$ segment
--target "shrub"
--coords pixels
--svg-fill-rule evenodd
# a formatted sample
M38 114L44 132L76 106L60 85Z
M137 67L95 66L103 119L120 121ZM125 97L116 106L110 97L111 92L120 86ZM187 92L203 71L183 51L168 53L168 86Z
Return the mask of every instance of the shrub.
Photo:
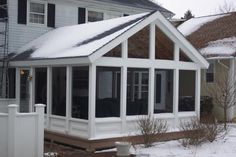
M180 128L184 133L186 137L185 139L180 140L180 143L185 147L192 146L190 145L197 146L198 146L206 142L212 142L220 138L222 138L224 137L226 133L223 126L219 124L216 120L214 121L210 120L207 118L202 118L202 122L201 122L197 119L193 119L189 122L182 123L180 124Z
M206 96L202 96L201 98L200 109L201 113L201 117L207 115L212 115L213 105L213 101L212 97Z
M159 139L160 139L162 133L165 133L167 130L168 129L166 121L158 120L153 117L150 116L152 115L146 115L148 116L143 116L137 121L138 127L137 129L140 131L143 142L145 148L150 147L152 146L154 142L155 142Z

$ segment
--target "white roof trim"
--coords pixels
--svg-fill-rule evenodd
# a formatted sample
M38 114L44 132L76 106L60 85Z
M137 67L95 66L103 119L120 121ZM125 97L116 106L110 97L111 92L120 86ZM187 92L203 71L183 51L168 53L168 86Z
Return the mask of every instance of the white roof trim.
M94 53L89 56L90 61L93 62L121 43L126 40L131 36L149 24L156 20L156 25L173 40L173 41L177 43L180 47L186 54L189 57L194 61L199 64L201 68L208 68L209 64L207 61L185 38L174 26L172 26L170 22L166 20L164 16L158 11L155 12L147 17L142 21L138 23L116 38L109 43L108 43Z

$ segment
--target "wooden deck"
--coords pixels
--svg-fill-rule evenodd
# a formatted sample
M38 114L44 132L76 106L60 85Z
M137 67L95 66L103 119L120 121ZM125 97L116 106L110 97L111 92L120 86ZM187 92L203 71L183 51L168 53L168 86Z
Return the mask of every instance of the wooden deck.
M97 140L90 140L79 138L75 136L67 135L59 133L57 133L49 131L45 131L45 138L46 140L50 140L55 142L67 145L85 150L89 152L94 152L95 150L99 150L104 149L111 148L115 147L115 142L118 141L128 141L133 143L131 144L139 144L143 143L141 136L120 137L118 138L101 139ZM165 133L161 135L159 141L163 141L174 140L180 139L186 137L186 133L180 132L173 132L169 133Z

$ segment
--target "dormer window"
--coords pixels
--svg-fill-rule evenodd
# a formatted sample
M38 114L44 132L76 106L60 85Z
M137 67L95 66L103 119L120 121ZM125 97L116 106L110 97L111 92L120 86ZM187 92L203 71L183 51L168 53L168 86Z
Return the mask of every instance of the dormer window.
M104 13L95 11L88 11L88 22L102 21L104 18Z
M46 22L46 5L43 3L30 2L29 5L29 23L41 24L45 24Z

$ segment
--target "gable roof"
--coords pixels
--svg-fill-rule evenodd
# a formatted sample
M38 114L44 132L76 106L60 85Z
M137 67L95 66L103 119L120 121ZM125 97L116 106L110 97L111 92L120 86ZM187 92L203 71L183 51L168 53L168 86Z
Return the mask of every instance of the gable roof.
M47 58L55 58L78 57L83 57L88 56L95 52L95 51L127 30L133 26L137 24L151 13L143 13L141 14L129 16L113 19L79 25L69 26L58 28L45 34L33 41L27 44L21 48L13 58L13 60L27 60Z
M138 8L148 9L154 11L159 11L166 14L169 14L170 17L174 15L174 13L173 13L165 8L164 8L156 3L153 2L149 0L100 0L98 1L103 2L115 4L128 6Z
M179 31L183 33L190 42L200 51L203 56L209 59L210 58L222 58L235 57L236 55L236 12L232 12L232 13L221 14L201 17L195 18L193 18L187 21L178 27Z
M161 30L186 53L187 56L200 67L204 68L208 68L208 63L199 53L176 29L159 11L149 13L145 13L124 17L103 21L85 24L81 25L69 26L56 29L50 32L45 34L37 39L29 43L19 50L15 55L12 60L16 65L18 60L19 61L26 63L27 60L52 59L69 58L69 59L82 57L89 60L90 63L95 61L102 56L107 53L113 48L120 44L150 24L154 24Z

